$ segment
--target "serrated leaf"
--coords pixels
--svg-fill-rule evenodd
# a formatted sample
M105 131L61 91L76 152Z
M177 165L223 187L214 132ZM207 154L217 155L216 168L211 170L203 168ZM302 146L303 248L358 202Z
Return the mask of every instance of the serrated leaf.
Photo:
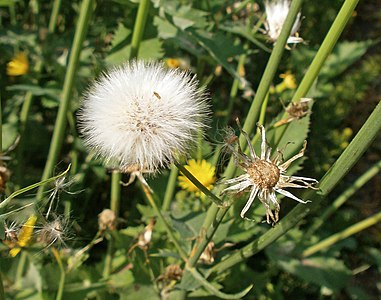
M145 40L141 42L138 55L139 59L144 59L149 60L162 58L163 54L162 43L158 38L153 38L151 39ZM113 65L118 65L126 62L129 58L131 49L131 45L129 45L124 47L119 50L112 53L106 57L106 63Z
M53 99L59 102L60 100L61 89L51 88L42 87L37 85L26 85L21 84L19 85L14 85L7 87L8 92L9 91L17 91L30 92L35 96L48 96Z
M154 19L154 24L157 28L158 32L158 37L162 38L163 39L173 38L177 35L178 29L172 24L168 21L161 18L157 16L155 16Z
M123 270L117 273L112 274L107 282L108 285L112 288L125 288L125 287L130 285L134 282L134 278L133 274L130 270L126 269Z
M119 292L120 298L120 300L139 300L146 299L155 300L159 300L161 299L158 294L152 286L145 285L139 284L133 284L133 285L127 288L123 289L123 291Z
M241 85L245 87L249 85L245 78L241 77L236 71L236 67L227 61L233 57L244 53L244 50L241 45L235 45L233 40L232 40L227 36L220 32L213 34L205 31L199 30L188 30L192 37L196 39L199 45L207 51L215 61L219 64L234 78L238 79Z

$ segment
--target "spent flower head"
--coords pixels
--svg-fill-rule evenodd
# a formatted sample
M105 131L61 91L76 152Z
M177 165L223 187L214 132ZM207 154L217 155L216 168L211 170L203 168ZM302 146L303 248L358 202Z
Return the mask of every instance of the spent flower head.
M308 202L300 199L283 188L313 188L313 184L317 183L317 180L311 178L285 175L286 171L293 161L303 156L306 148L306 141L300 152L283 163L282 153L278 152L275 157L270 158L272 150L267 144L264 127L259 125L262 138L261 147L261 155L257 156L251 144L248 134L240 128L241 132L247 141L251 156L247 156L240 148L238 143L238 151L232 145L228 145L235 157L236 163L239 167L243 169L244 174L232 179L226 180L224 183L232 186L223 189L222 193L233 192L238 193L250 189L250 195L246 204L240 214L243 219L257 196L265 207L266 211L267 223L277 222L279 218L280 205L277 200L276 192L304 204Z
M78 116L81 131L86 145L107 163L124 171L134 168L144 172L154 172L176 160L178 155L186 154L190 145L196 141L197 134L206 126L204 122L208 113L207 97L204 90L198 89L198 81L187 72L176 69L165 68L163 64L154 62L133 61L115 68L104 74L94 83L85 96Z
M269 1L267 0L264 2L266 14L265 29L267 34L272 42L275 43L279 36L289 11L290 5L290 0L275 0ZM303 42L303 38L299 37L297 32L301 24L301 13L299 12L297 16L293 26L291 30L290 36L287 41L287 43L298 43Z

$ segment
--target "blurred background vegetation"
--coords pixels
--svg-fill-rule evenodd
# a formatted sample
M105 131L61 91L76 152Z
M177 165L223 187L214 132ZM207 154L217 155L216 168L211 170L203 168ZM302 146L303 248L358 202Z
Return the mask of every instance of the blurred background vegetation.
M203 158L212 160L215 145L222 142L222 132L225 125L235 126L234 119L245 116L268 59L272 46L261 32L253 30L263 17L263 2L218 0L194 1L153 0L138 58L163 60L169 67L179 67L194 72L210 92L214 116L203 149ZM62 1L54 33L48 30L53 1L0 0L0 73L3 127L3 151L9 179L5 188L6 194L40 180L48 152L81 1ZM309 95L314 101L309 127L307 157L303 163L304 175L320 179L346 147L381 98L381 0L360 2L342 37L327 61ZM247 297L251 299L299 299L325 297L336 299L377 299L381 289L381 226L377 225L336 244L319 256L311 268L303 267L288 257L282 258L282 250L303 239L303 224L261 253L214 278L228 292L234 292L254 282L254 287ZM71 175L76 178L68 193L61 193L59 211L70 211L72 227L67 246L61 248L65 262L69 264L76 251L89 244L98 231L98 214L109 205L110 173L84 149L77 132L75 117L83 92L91 81L108 67L123 63L128 57L138 1L119 0L105 1L96 1L81 55L72 95L64 144L55 174L65 169L68 163L72 163ZM101 297L99 291L109 290L109 299L131 299L154 296L143 252L135 249L132 259L126 255L138 236L154 215L152 209L144 202L140 188L134 186L123 189L119 230L112 233L117 242L115 277L103 284L101 272L107 241L99 242L73 266L66 279L68 287L64 294L73 299ZM342 4L342 0L304 1L302 12L303 18L300 34L307 42L285 52L279 71L275 79L266 114L267 125L283 110L280 99L288 103L295 88L291 85L277 89L285 80L283 74L294 74L296 86L301 80ZM32 251L21 282L32 292L25 296L14 280L20 257L9 258L8 249L4 244L1 250L1 268L8 299L52 299L59 281L59 267L47 249ZM351 198L314 235L315 242L379 211L381 207L381 178L378 174ZM237 219L240 209L236 206L215 241L219 249L225 240L233 243L229 251L240 248L248 240L267 230L264 224L249 224ZM208 202L177 187L176 192L176 206L173 213L191 228L197 220L201 221ZM353 170L323 203L328 204L352 185L357 178L381 159L381 141L378 137ZM164 266L177 260L164 252L171 247L158 223L153 236L153 247L149 251L152 255L150 267L157 276L164 273ZM161 200L164 194L169 172L164 170L161 175L148 180ZM231 114L226 111L231 99L231 87L235 79L246 79L246 84L239 84ZM19 222L26 220L31 212L25 209L15 217ZM284 200L281 214L285 215L295 204ZM30 110L25 120L25 100L32 96ZM28 202L33 195L16 200L20 206ZM193 234L180 227L175 229L190 238ZM217 262L227 253L225 249L215 254ZM225 160L220 157L217 172L222 172ZM132 274L120 271L128 269L130 259L134 266ZM238 61L244 54L245 64L236 71ZM196 288L193 297L207 297ZM16 60L16 68L10 69L9 63ZM307 222L319 217L319 213L311 218Z

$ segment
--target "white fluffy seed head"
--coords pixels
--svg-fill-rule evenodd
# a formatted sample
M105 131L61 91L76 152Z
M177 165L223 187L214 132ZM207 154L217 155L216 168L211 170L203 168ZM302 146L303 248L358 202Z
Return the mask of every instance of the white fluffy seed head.
M195 142L198 132L204 128L208 113L207 97L204 90L198 89L198 81L188 73L179 70L167 69L160 63L152 62L134 61L117 67L102 75L90 88L85 96L78 115L79 127L84 139L85 144L107 163L112 167L119 167L122 171L135 170L150 172L157 171L160 167L164 167L175 160L177 156L187 153L191 145Z
M264 2L266 14L266 20L265 25L267 33L270 39L274 42L276 42L281 32L284 23L288 14L290 6L290 0L275 0L269 1L267 0ZM287 43L297 43L304 42L302 38L295 36L299 28L301 23L300 19L301 13L299 12L297 16L293 26L289 37Z

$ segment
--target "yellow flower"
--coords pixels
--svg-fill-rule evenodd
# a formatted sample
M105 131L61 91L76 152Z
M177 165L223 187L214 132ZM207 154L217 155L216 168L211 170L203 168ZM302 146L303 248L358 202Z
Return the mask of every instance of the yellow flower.
M193 176L209 190L213 188L213 185L216 180L215 173L215 167L211 164L205 160L199 160L191 159L185 167ZM188 191L197 194L195 195L200 195L200 190L185 176L181 174L178 178L180 187Z
M27 73L29 69L29 63L26 54L23 52L18 52L7 65L7 69L6 71L8 76L18 76L23 75Z
M22 248L28 245L31 239L33 234L34 226L37 220L37 216L33 215L31 215L22 227L18 235L18 241L17 243L18 247L16 247L10 250L10 254L13 258L14 257L20 252Z
M296 89L297 86L295 78L293 74L289 71L288 71L285 73L280 75L279 77L283 79L284 84L286 88L291 89Z
M178 68L181 66L181 62L180 59L174 58L169 58L165 60L166 63L169 68Z

